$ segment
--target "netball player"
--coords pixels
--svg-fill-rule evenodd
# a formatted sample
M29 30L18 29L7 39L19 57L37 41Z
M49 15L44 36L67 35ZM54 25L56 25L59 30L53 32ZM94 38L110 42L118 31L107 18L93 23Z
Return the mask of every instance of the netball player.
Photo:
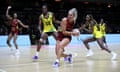
M56 20L53 14L53 13L48 11L47 5L43 5L42 8L42 13L39 18L39 30L38 34L42 33L41 34L41 38L39 34L37 37L37 43L38 43L36 52L34 57L32 58L36 60L37 58L38 60L39 55L38 57L40 49L42 44L48 37L48 36L52 35L56 41L57 35L57 31L53 23L57 23L60 24L60 21ZM42 27L44 28L41 28ZM38 38L38 36L39 36L39 37Z
M68 62L71 63L72 59L72 55L70 54L66 55L68 54L64 54L64 50L65 46L67 46L70 42L72 38L72 35L76 36L79 35L79 32L72 31L73 29L73 27L75 23L77 16L77 11L74 7L73 9L70 9L68 13L68 16L62 19L61 25L61 29L63 29L59 32L58 33L57 41L56 45L56 49L57 55L56 53L57 57L55 63L54 61L54 66L57 67L61 66L60 65L60 58L62 57L67 58Z
M107 49L108 47L106 40L106 24L103 19L101 19L99 24L100 24L101 31L103 35L103 38L104 44L106 47Z
M112 54L112 60L116 59L117 54L113 52L107 48L105 47L107 46L104 46L103 36L102 32L100 28L100 25L98 24L97 23L93 18L93 16L91 15L87 15L86 18L86 25L84 25L84 28L85 30L93 34L93 36L88 38L83 41L85 46L88 50L88 52L87 56L92 56L93 54L92 50L90 48L88 43L95 41L97 41L97 42L102 50L104 50L111 54ZM85 26L87 26L88 24L89 28L88 26L89 29L86 29Z
M12 18L9 14L9 10L13 7L9 6L8 7L6 12L6 16L11 26L11 30L8 36L7 43L10 48L11 48L10 40L11 40L13 36L14 40L13 41L16 48L16 54L19 54L20 53L18 47L17 42L16 44L17 37L19 30L18 29L18 25L20 25L25 28L28 28L28 26L23 24L18 18L17 20L17 13L14 13Z

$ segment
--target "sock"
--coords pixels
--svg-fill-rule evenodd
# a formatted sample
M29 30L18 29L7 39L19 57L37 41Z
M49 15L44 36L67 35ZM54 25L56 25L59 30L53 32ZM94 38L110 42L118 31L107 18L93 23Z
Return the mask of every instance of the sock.
M56 59L56 62L59 62L59 59Z
M37 53L34 55L38 56L39 54L39 52L35 52Z

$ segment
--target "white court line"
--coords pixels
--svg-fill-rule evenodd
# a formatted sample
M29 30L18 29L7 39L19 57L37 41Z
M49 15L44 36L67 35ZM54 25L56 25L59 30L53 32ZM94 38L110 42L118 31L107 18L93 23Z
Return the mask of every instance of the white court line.
M2 69L0 69L0 72L8 72Z

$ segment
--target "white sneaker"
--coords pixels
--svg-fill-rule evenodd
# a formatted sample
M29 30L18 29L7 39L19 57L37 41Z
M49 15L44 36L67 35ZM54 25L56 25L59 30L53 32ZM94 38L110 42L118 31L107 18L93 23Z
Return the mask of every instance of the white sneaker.
M9 47L10 51L13 51L13 47L11 47L13 46Z
M93 55L94 54L92 50L89 50L86 56L88 57Z
M10 51L13 51L13 48L11 46Z
M16 55L20 55L20 52L18 51L14 54Z
M112 56L112 60L115 60L117 56L118 55L114 52L111 52Z

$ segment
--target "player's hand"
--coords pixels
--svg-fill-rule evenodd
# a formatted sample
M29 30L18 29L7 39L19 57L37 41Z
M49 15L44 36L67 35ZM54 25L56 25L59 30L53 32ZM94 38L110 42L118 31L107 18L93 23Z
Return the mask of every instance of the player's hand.
M11 9L13 7L9 6L8 5L8 9Z
M80 33L78 32L72 32L72 35L75 36L79 36Z
M80 32L79 29L73 29L72 34L74 36L79 36Z
M28 24L27 26L26 24L26 28L29 28Z

